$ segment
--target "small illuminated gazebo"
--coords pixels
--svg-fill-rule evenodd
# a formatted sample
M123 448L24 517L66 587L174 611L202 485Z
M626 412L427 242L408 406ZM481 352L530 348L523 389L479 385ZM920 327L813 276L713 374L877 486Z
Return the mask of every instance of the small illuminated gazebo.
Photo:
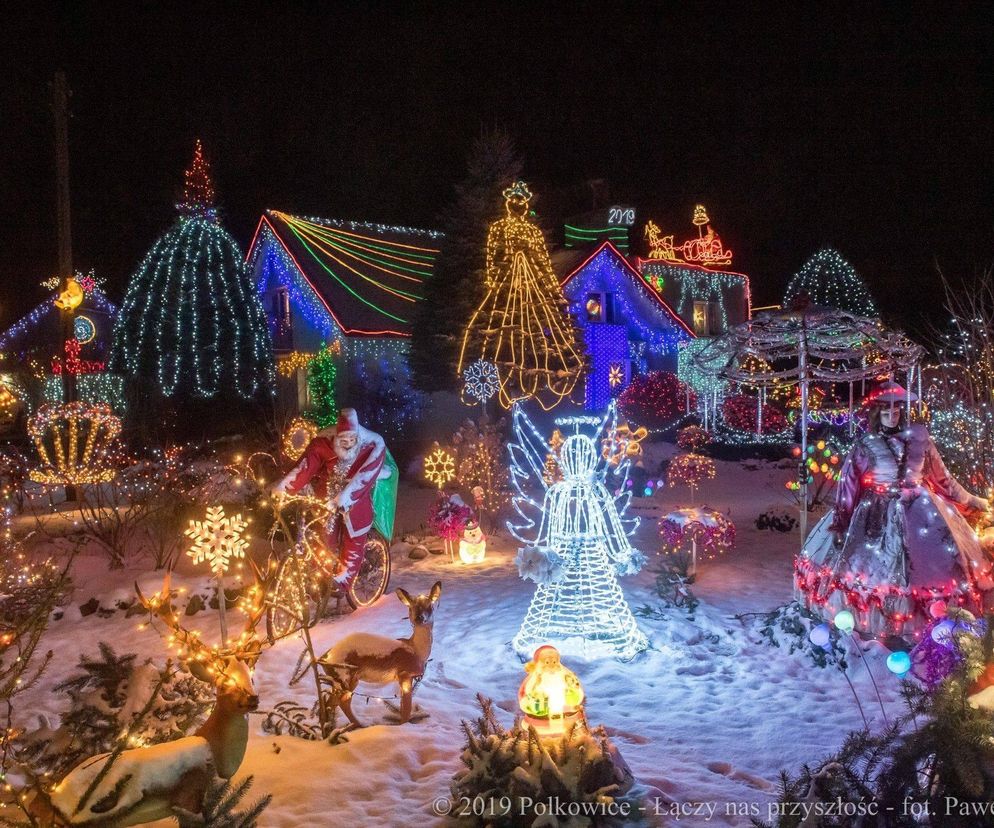
M808 407L809 388L812 382L849 384L849 414L852 419L854 384L886 374L903 375L910 389L916 380L920 386L919 363L924 351L901 331L887 328L877 319L862 317L833 308L810 306L802 309L760 313L701 346L690 358L696 370L736 383L762 389L794 384L800 386L801 408L800 523L802 547L807 533L807 475L803 463L807 455Z

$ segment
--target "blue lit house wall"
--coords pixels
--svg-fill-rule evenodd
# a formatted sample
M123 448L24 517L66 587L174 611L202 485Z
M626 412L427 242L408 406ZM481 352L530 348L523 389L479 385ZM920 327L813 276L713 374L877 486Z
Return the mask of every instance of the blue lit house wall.
M593 412L602 410L627 387L633 376L656 370L677 371L678 345L695 337L690 329L657 293L650 288L622 254L609 242L604 242L595 252L562 280L562 287L572 314L582 330L589 360L585 391L585 407Z
M421 299L421 283L431 274L440 233L371 223L296 217L269 210L261 218L247 257L268 321L278 364L292 352L315 353L326 343L340 345L337 397L340 405L352 405L362 410L362 399L405 397L410 389L406 357L415 303ZM292 377L278 376L278 393L284 407L295 413L309 406L306 372L298 369Z

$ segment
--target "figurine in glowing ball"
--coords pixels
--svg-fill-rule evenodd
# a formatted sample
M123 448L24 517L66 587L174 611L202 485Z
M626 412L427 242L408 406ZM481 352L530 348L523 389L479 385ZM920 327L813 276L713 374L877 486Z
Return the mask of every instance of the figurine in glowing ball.
M623 518L632 494L626 485L628 461L613 466L603 458L597 437L616 431L617 415L613 402L605 418L572 417L556 420L558 426L575 426L575 433L566 436L557 457L563 479L549 484L543 474L550 447L519 406L514 407L513 422L516 442L509 446L512 462L513 507L524 522L507 524L512 535L527 545L518 551L517 562L522 577L536 581L537 588L522 625L512 643L515 650L526 658L541 644L554 644L562 653L587 658L614 657L628 661L647 646L647 640L639 629L617 581L618 574L633 574L640 569L645 557L631 546L628 537L638 522ZM610 488L623 493L615 497L605 484L609 473L622 479ZM593 436L579 432L582 425L595 425ZM533 498L530 491L542 492L541 501Z
M541 735L553 735L563 733L572 721L583 720L582 705L585 697L580 681L572 671L562 665L558 650L550 645L543 645L536 649L533 659L524 666L527 674L518 691L519 706L525 715L522 720L522 728L532 727Z

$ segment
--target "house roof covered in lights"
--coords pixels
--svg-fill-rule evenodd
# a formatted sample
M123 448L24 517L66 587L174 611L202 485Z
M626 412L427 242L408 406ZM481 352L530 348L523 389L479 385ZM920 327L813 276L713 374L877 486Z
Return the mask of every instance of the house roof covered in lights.
M434 231L365 222L300 217L273 210L262 215L247 255L261 294L269 298L277 290L287 297L287 317L290 303L325 340L339 336L378 337L409 337L417 301L424 297L423 283L432 273L442 235ZM278 307L264 298L267 314L279 317Z

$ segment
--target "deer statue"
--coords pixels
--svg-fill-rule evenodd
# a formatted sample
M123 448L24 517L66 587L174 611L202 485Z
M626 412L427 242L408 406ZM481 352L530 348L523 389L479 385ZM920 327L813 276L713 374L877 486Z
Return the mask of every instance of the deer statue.
M173 806L199 813L208 784L217 776L230 779L238 770L246 750L248 734L247 714L257 709L259 700L254 688L251 673L262 647L253 632L264 612L265 587L258 580L248 593L250 602L245 629L239 638L223 648L204 643L196 632L181 628L170 600L170 578L167 574L162 591L148 599L135 584L140 603L170 630L170 643L178 644L190 674L216 688L216 702L207 720L190 736L155 745L125 750L116 755L104 753L84 760L47 794L38 792L28 811L44 826L99 826L103 828L124 828L174 816Z
M351 707L352 694L360 681L378 685L398 682L400 693L399 723L410 721L414 684L423 674L431 652L434 609L441 595L441 581L436 581L428 595L419 595L414 598L401 587L396 590L397 597L407 606L413 630L411 637L398 639L362 632L353 633L336 642L317 662L331 679L334 692L334 706L339 707L356 727L362 727Z

